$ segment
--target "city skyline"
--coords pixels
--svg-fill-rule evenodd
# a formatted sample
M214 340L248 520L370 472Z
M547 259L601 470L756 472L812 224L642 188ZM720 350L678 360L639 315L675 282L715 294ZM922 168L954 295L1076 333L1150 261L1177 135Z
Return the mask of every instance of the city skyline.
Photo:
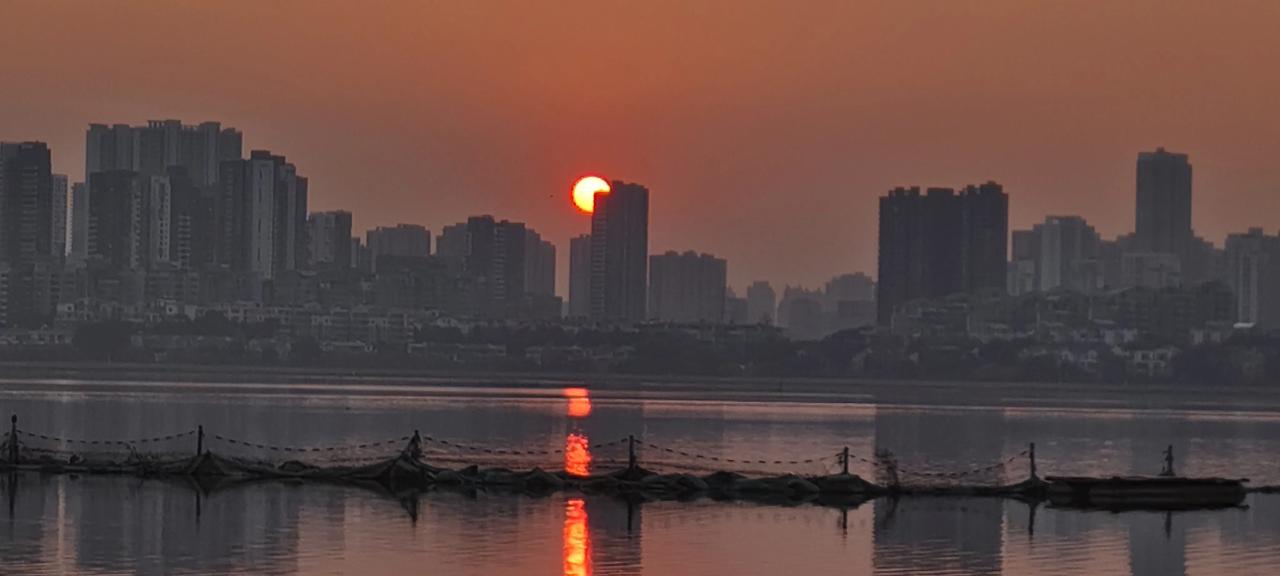
M581 218L564 199L568 181L586 171L643 182L654 191L652 249L705 251L729 259L732 286L763 278L813 286L836 273L875 267L874 197L901 184L946 185L995 179L1011 193L1010 226L1025 229L1047 214L1082 214L1108 239L1131 229L1132 153L1162 146L1190 155L1196 163L1195 230L1221 247L1226 234L1258 225L1270 231L1278 179L1268 157L1280 140L1268 97L1278 80L1255 72L1280 55L1280 45L1254 12L1203 6L1086 5L1035 10L1010 2L979 12L959 7L815 5L801 12L756 3L731 16L689 7L652 11L638 7L391 7L378 13L350 14L336 6L88 6L42 3L9 7L0 43L12 57L0 64L0 80L17 89L1 116L8 140L46 140L72 182L82 181L77 160L84 126L103 121L141 122L149 118L217 119L246 132L245 148L284 152L312 179L313 210L353 210L359 231L404 221L433 226L485 213L528 220L559 246L581 230ZM606 50L581 50L581 30L611 29L618 39ZM159 51L193 64L158 72L145 66ZM31 54L30 46L50 46L40 31L55 22L66 31L55 47ZM713 50L713 45L741 45L741 53ZM786 232L775 236L743 232L768 228ZM568 269L567 250L561 250L559 269Z

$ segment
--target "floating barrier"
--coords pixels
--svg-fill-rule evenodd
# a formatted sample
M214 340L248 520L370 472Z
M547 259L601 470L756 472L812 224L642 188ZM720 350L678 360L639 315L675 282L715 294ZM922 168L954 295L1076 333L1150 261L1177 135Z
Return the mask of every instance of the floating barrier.
M992 464L958 470L915 470L902 467L891 452L881 451L871 458L854 455L847 449L804 458L768 459L728 458L629 437L594 443L571 436L563 448L502 448L469 444L418 433L364 442L308 446L277 445L206 433L203 426L164 435L131 439L73 439L19 429L15 415L0 447L0 471L32 471L74 474L113 474L188 479L205 488L261 481L307 481L363 485L399 495L432 489L513 491L539 495L564 491L607 494L631 500L675 500L703 498L788 504L805 503L849 507L877 497L944 496L1007 497L1062 506L1161 509L1239 504L1244 495L1243 481L1217 481L1167 477L1157 480L1038 477L1034 445ZM1030 470L1026 479L1010 483L1005 470L1024 458ZM850 471L855 464L872 469L875 478L868 480Z

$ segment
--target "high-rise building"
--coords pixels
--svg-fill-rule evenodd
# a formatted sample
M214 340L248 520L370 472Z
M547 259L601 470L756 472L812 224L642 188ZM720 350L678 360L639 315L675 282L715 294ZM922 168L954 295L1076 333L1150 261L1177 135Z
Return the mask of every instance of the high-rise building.
M8 324L39 325L51 319L57 302L58 283L63 257L55 243L53 181L50 150L44 142L0 143L0 267L5 269L4 307L6 311L4 321Z
M589 234L584 234L570 239L570 261L568 295L569 299L568 315L573 318L586 318L590 316L591 310L591 238Z
M295 167L282 156L273 155L268 151L254 150L247 160L224 161L221 165L220 178L219 239L224 245L219 247L220 262L240 271L252 272L262 279L272 279L278 271L301 269L307 258L307 180L297 174Z
M777 294L767 281L755 281L747 288L748 323L755 323L767 325L773 325L777 314Z
M89 201L87 209L86 258L92 267L109 270L141 270L145 264L144 203L144 190L142 180L138 173L128 170L110 170L90 174L88 183Z
M119 170L135 171L147 176L165 175L169 167L178 166L185 168L193 183L201 190L211 189L218 179L221 162L241 159L243 135L233 128L222 128L218 122L205 122L195 126L185 125L177 120L153 120L142 126L91 124L86 133L86 176L102 171Z
M920 298L942 298L955 292L1007 291L1008 199L999 184L989 182L981 185L965 187L959 195L947 188L930 188L923 195L918 187L894 189L880 199L879 250L877 288L877 318L880 325L888 326L898 307L910 300Z
M829 333L876 324L875 300L875 282L866 274L860 273L844 274L831 278L825 285L823 305L827 331Z
M1137 199L1135 237L1138 251L1173 254L1184 257L1190 246L1192 236L1192 168L1186 154L1168 152L1163 148L1158 148L1155 152L1140 152L1137 163L1136 194Z
M373 259L373 271L377 273L377 258L385 256L408 258L425 258L430 255L431 235L427 229L421 226L409 224L399 224L393 227L377 227L366 232L366 243Z
M22 142L18 143L0 143L0 259L13 264L25 264L33 262L38 258L53 255L55 250L52 228L54 221L50 151L44 142Z
M58 256L66 256L68 244L67 212L68 208L68 179L66 175L60 174L51 174L51 200L52 204L51 213L52 218L51 231L51 252Z
M1000 184L989 181L983 184L967 186L958 194L962 223L961 265L964 291L972 293L987 291L1005 292L1005 276L1008 258L1008 212L1009 200Z
M88 235L89 213L88 190L86 183L80 182L71 185L71 195L70 242L69 261L77 265L81 265L86 261L88 254Z
M720 323L724 321L727 274L727 262L710 254L701 254L691 251L680 253L669 251L664 254L651 256L649 264L649 292L648 313L650 318L665 322L694 323Z
M436 255L442 259L463 262L469 252L469 235L466 223L459 223L452 225L448 225L442 228L441 232L436 239Z
M554 295L554 247L523 223L504 220L498 221L488 215L470 217L466 222L444 227L437 243L437 257L461 271L475 286L475 309L480 315L492 317L533 317L542 318L559 317L561 303Z
M1030 230L1014 231L1011 270L1020 277L1010 279L1009 292L1016 295L1034 291L1048 291L1064 289L1091 294L1105 285L1100 253L1102 239L1095 229L1079 216L1050 216Z
M347 269L353 266L351 242L352 234L352 214L346 211L339 210L335 211L311 213L308 218L309 242L309 265L317 269Z
M647 279L649 193L647 188L638 184L614 181L609 191L596 193L591 232L591 318L596 321L617 322L642 322L645 318Z
M1234 315L1237 322L1252 324L1268 329L1280 327L1280 235L1267 235L1261 228L1252 228L1247 233L1229 235L1226 241L1227 283L1235 296L1236 310Z
M545 240L535 231L531 229L526 229L525 248L525 286L528 293L547 296L554 296L555 290L556 251L553 244Z

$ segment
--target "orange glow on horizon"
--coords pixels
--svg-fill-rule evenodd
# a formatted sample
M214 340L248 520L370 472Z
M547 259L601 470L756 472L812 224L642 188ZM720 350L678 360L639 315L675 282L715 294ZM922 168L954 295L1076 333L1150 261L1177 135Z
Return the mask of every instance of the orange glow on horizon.
M567 435L564 453L564 468L567 473L574 476L585 477L590 475L590 467L593 459L590 450L589 440L586 435L574 432Z
M597 176L586 176L576 181L573 187L572 194L573 203L582 211L588 214L594 212L594 198L596 193L601 192L610 192L610 187L607 181Z
M591 542L587 516L584 499L574 498L566 502L563 536L563 569L564 576L591 576L593 571L590 554L591 550Z
M587 418L591 413L592 407L588 392L585 388L567 388L562 391L564 395L568 400L568 416L572 418Z

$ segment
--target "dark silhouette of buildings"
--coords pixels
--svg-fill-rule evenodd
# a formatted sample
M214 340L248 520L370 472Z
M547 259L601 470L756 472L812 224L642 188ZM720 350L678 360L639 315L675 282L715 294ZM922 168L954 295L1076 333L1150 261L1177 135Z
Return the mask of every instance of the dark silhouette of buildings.
M88 230L87 257L90 265L96 268L114 270L141 270L143 263L143 233L141 222L143 192L141 178L138 173L128 170L111 170L90 174L88 185L91 198L88 208Z
M649 197L648 189L638 184L614 181L609 192L596 193L591 232L591 318L596 321L615 322L640 322L645 320L647 277Z
M54 241L55 220L50 153L46 144L41 142L0 143L0 277L0 300L6 303L0 310L0 322L27 325L38 325L51 318L58 299L59 281L63 257Z
M388 256L411 258L424 258L430 255L431 234L427 229L421 226L410 224L399 224L393 227L377 227L366 232L366 242L372 258L372 271L377 274L378 268L378 258Z
M747 288L748 323L756 323L768 325L772 325L776 319L777 309L777 294L767 281L755 281Z
M1137 201L1135 232L1138 250L1184 256L1189 248L1193 236L1191 216L1192 184L1192 169L1186 154L1172 153L1159 148L1153 152L1143 152L1138 155L1136 195Z
M242 153L242 133L232 128L222 128L219 122L205 122L195 126L185 125L177 120L153 120L142 126L91 124L86 132L86 178L95 173L114 170L130 170L146 175L165 175L169 167L182 166L199 189L212 189L218 180L221 161L240 160Z
M272 279L279 271L303 269L308 259L307 236L307 180L297 174L296 168L282 156L272 154L268 151L254 150L249 159L225 161L221 164L220 177L221 196L220 223L220 262L237 270L251 273L265 280Z
M651 319L667 322L692 323L719 323L724 320L727 276L727 262L710 254L699 254L692 251L681 253L669 251L664 254L651 256L649 266L649 291L648 314Z
M570 239L570 260L568 293L569 303L568 316L572 318L588 318L591 313L591 236L584 234Z
M947 188L930 188L922 195L918 187L895 189L880 199L877 317L879 325L888 326L895 310L905 302L918 298L942 298L953 293L992 290L1005 291L1007 271L1008 199L999 184L989 182L983 185L966 187L959 195Z
M350 212L340 210L311 213L308 218L309 244L309 261L312 268L321 269L347 269L353 267L351 242L352 234L352 216Z
M467 222L444 227L438 240L437 256L454 266L475 282L475 310L482 316L493 318L559 318L561 302L554 294L554 247L521 222L497 221L491 215L470 217Z

